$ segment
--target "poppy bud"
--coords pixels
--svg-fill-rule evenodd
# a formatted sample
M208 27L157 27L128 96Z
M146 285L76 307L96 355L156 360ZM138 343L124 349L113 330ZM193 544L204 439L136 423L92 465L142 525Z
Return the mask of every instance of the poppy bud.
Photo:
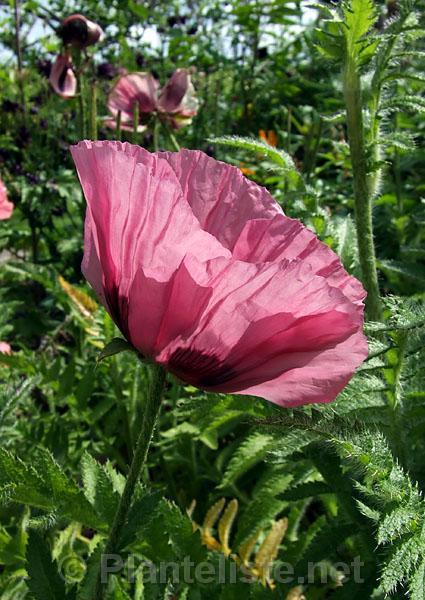
M62 40L65 45L69 45L79 49L87 47L96 43L101 39L103 32L99 25L96 23L79 14L74 14L64 19L58 31L58 35Z

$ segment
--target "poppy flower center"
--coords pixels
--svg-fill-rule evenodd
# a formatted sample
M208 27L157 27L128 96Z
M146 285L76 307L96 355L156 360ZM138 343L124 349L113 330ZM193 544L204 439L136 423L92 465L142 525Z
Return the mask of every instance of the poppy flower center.
M179 347L175 350L170 357L167 365L170 371L183 380L201 387L208 387L217 386L225 383L234 378L237 374L234 369L216 356L205 353L195 349Z

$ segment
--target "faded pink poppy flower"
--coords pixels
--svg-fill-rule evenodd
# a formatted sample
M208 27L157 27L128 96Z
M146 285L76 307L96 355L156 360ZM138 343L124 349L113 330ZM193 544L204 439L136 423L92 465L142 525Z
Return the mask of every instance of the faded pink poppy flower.
M139 108L139 131L146 129L146 116L156 111L160 117L171 123L173 127L177 129L189 123L198 110L198 102L195 95L189 72L185 69L177 69L176 71L161 90L158 82L151 74L143 72L128 74L120 78L109 94L108 103L108 109L115 119L107 121L108 125L115 127L118 112L121 111L121 123L122 129L133 130L133 118L134 108L137 104Z
M66 53L64 54L59 54L52 66L49 78L49 81L54 91L60 96L65 99L67 99L75 97L77 92L77 80L73 68L71 56Z
M8 200L7 191L6 187L0 178L0 220L4 220L10 218L13 212L14 204Z
M288 218L266 190L244 177L238 169L215 160L199 151L183 150L177 153L150 153L139 147L118 142L86 142L80 143L71 150L87 202L83 272L125 337L144 356L162 365L184 381L205 390L260 396L283 406L332 401L367 355L367 342L362 332L364 288L344 270L338 257L297 220Z
M99 25L80 14L73 14L63 20L57 34L62 40L64 44L78 48L85 48L98 42L103 37L103 31Z

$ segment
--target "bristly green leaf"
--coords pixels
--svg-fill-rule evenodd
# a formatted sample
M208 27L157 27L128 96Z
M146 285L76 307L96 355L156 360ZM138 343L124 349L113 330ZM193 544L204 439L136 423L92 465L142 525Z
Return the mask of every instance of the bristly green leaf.
M14 502L39 508L45 510L49 513L53 512L91 527L96 528L105 527L105 522L99 517L74 481L70 480L49 452L45 449L38 448L33 453L30 466L4 449L0 449L0 491L5 501Z
M410 600L423 600L425 597L425 559L422 559L412 576L410 582L409 586Z
M224 137L208 138L211 143L233 147L250 151L254 153L260 153L266 155L278 168L286 173L296 177L298 180L299 176L292 158L287 153L270 145L265 142L255 139L237 136L222 136Z
M374 4L372 0L352 0L342 4L342 10L344 17L344 27L347 46L347 52L351 59L357 62L361 59L366 49L372 42L365 38L371 29L376 19L376 12Z
M117 508L119 496L114 489L109 472L92 457L88 453L84 453L82 460L82 473L84 485L84 492L87 498L94 508L99 516L107 523L111 523Z
M249 469L262 460L275 443L276 439L273 435L258 431L254 431L242 442L236 451L232 456L228 464L221 483L219 487L224 488L232 484L243 474Z

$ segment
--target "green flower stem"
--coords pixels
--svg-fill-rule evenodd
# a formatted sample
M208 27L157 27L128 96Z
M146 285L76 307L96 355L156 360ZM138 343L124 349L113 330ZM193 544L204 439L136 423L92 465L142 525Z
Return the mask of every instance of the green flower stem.
M158 152L159 150L159 128L161 124L158 116L156 114L155 117L153 128L153 140L154 152Z
M132 142L137 145L138 137L139 117L139 104L137 103L136 102L133 108L133 125Z
M96 82L92 82L91 86L90 105L90 138L93 140L97 140L98 136L97 125L97 87Z
M178 152L181 150L180 146L170 127L168 126L167 125L166 129L172 145L174 150Z
M121 118L122 114L121 111L118 111L116 119L116 139L119 141L121 141Z
M87 137L86 117L85 94L85 83L83 74L80 67L77 71L78 100L78 106L79 128L79 132L80 140L86 139Z
M361 81L355 62L348 58L344 70L344 94L346 109L348 137L353 171L353 180L355 211L355 220L362 277L368 295L366 303L369 319L378 321L382 319L382 309L377 275L372 220L372 197L370 180L368 173L362 107Z
M125 486L114 519L103 553L103 555L114 554L119 550L118 545L120 536L127 519L135 489L138 482L145 463L154 428L160 408L163 389L165 382L166 374L163 368L154 364L152 381L150 389L146 399L143 420L139 436L137 441ZM94 600L102 600L106 591L106 584L102 582L100 565L94 595Z

